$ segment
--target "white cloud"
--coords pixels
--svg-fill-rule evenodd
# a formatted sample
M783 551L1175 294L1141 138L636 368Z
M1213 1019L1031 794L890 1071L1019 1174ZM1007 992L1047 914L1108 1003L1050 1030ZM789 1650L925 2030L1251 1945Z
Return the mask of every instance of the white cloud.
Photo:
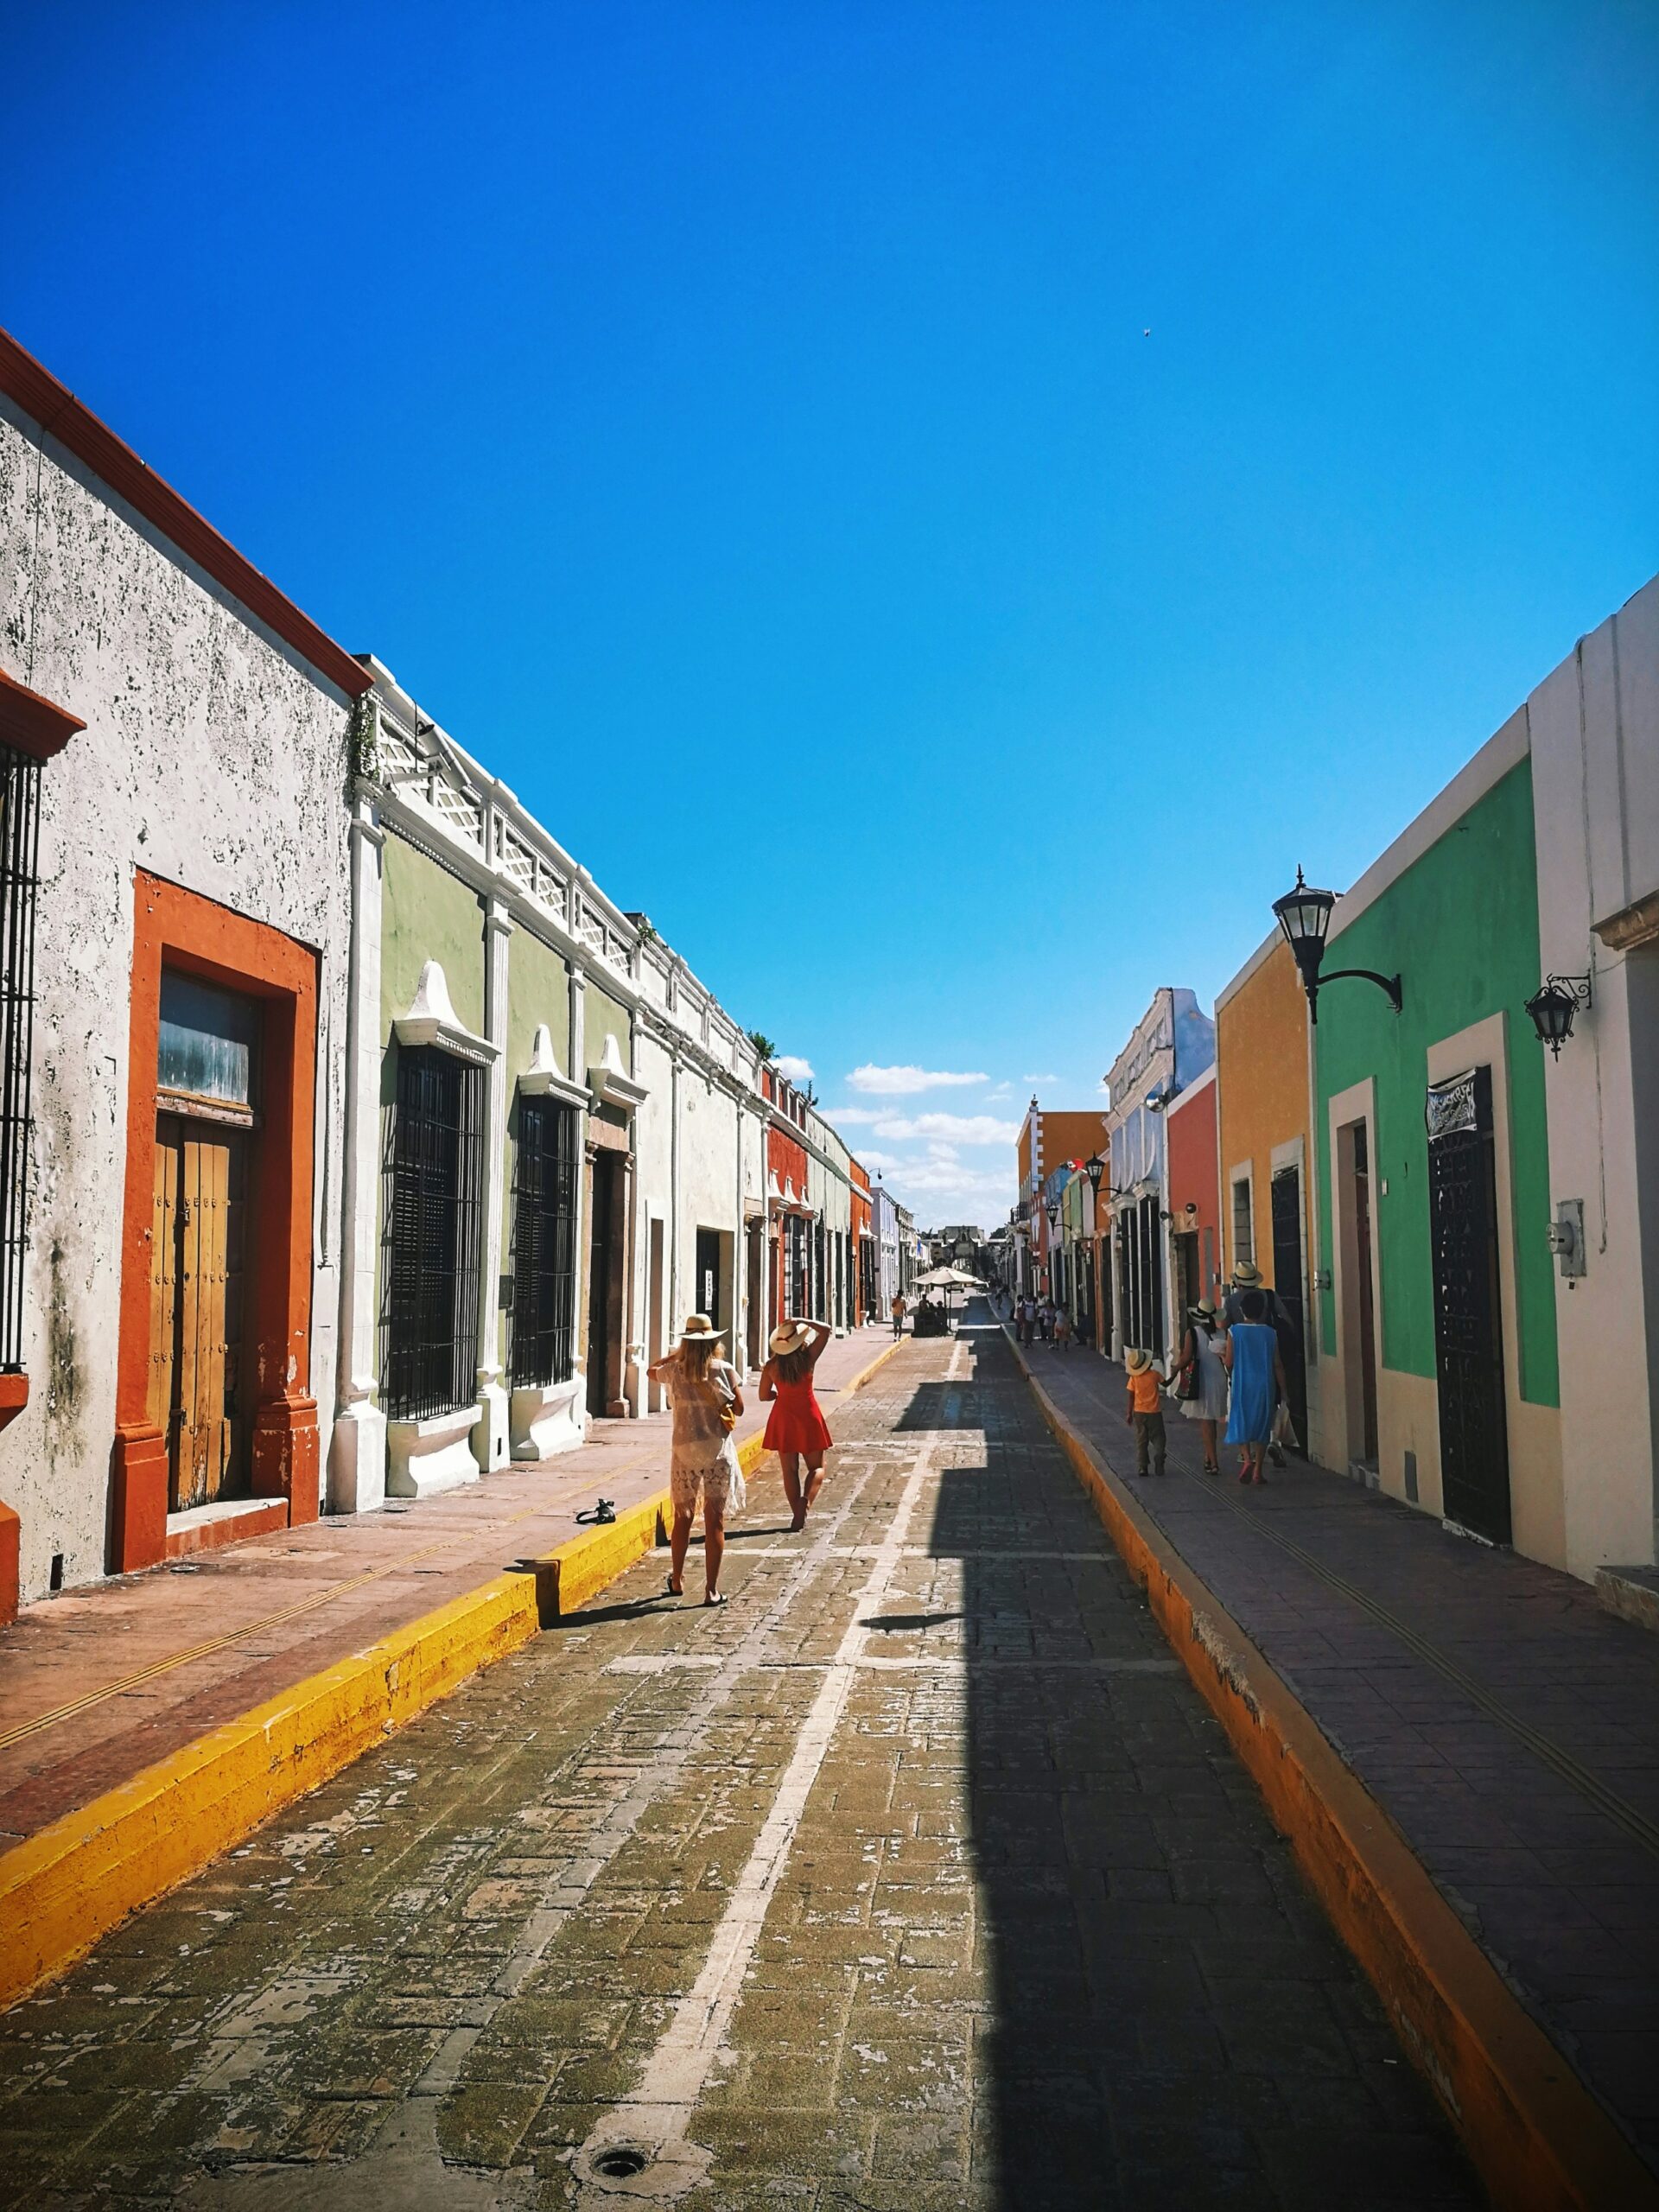
M1036 1088L1056 1083L1058 1079L1058 1076L1052 1072L1027 1074L1021 1077L1021 1083Z
M811 1081L814 1071L810 1063L804 1058L791 1055L780 1055L772 1063L777 1071L791 1083L797 1084Z
M950 1145L1015 1145L1021 1125L988 1115L962 1116L937 1110L906 1116L890 1108L845 1107L832 1110L826 1116L833 1126L868 1127L877 1137L890 1141L935 1139Z
M911 1065L884 1067L866 1064L852 1071L846 1079L851 1090L868 1095L887 1096L912 1095L930 1089L974 1085L988 1080L983 1072L957 1072L927 1070Z

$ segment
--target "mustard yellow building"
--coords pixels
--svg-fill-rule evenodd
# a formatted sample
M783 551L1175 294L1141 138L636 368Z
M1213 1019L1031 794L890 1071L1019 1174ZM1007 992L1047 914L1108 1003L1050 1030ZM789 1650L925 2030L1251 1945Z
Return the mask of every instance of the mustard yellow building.
M1229 1281L1239 1261L1251 1261L1274 1291L1296 1327L1304 1355L1289 1380L1293 1418L1304 1447L1309 1440L1308 1379L1317 1372L1317 1348L1312 1335L1308 1029L1306 999L1289 946L1276 929L1218 995L1216 1012L1218 1169L1224 1277Z

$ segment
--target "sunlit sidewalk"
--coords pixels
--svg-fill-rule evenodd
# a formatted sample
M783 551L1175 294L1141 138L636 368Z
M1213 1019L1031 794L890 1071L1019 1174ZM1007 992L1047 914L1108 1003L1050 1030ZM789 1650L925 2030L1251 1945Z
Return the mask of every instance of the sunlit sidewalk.
M542 1465L505 1468L461 1490L421 1502L397 1500L369 1515L330 1517L133 1576L113 1579L30 1607L0 1639L0 1847L32 1834L226 1722L578 1532L576 1516L604 1495L621 1510L664 1487L667 1478L669 1420L598 1421L586 1446ZM820 1363L818 1389L830 1398L888 1347L890 1331L870 1325L830 1344ZM761 1432L766 1413L751 1391L737 1433L740 1444Z
M1527 1560L1447 1533L1435 1521L1300 1459L1258 1489L1242 1489L1226 1449L1219 1478L1203 1477L1197 1427L1169 1408L1169 1472L1162 1478L1136 1478L1122 1369L1089 1351L1036 1344L1026 1355L1031 1370L1065 1418L1105 1459L1272 1664L1402 1834L1498 1969L1655 2165L1659 2166L1659 1637L1608 1615L1586 1585Z

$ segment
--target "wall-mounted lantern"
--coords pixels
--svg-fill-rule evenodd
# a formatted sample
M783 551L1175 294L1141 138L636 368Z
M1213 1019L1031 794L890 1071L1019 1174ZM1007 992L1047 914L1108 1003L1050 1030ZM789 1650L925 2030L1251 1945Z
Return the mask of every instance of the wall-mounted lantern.
M1592 982L1588 974L1580 976L1548 976L1541 988L1526 1002L1525 1010L1532 1020L1541 1043L1548 1045L1554 1057L1559 1058L1562 1044L1571 1037L1576 1009L1581 1005L1587 1008L1592 1005Z
M1097 1154L1087 1161L1085 1170L1092 1192L1097 1198L1102 1181L1107 1171L1108 1163L1103 1156Z
M1325 938L1337 894L1306 886L1300 866L1295 887L1273 904L1273 909L1295 959L1309 1004L1311 1024L1317 1024L1317 995L1322 982L1354 978L1370 981L1388 995L1397 1015L1402 1009L1401 976L1386 976L1366 969L1320 972Z

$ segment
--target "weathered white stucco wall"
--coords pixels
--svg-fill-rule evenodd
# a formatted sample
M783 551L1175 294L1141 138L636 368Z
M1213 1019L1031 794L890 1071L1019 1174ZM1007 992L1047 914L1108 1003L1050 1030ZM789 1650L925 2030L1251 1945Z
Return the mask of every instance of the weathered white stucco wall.
M325 1430L334 1400L348 894L346 850L349 703L10 405L0 400L0 666L81 718L88 728L44 771L33 1065L33 1181L24 1348L31 1402L0 1440L0 1495L22 1517L21 1592L26 1602L46 1591L53 1554L61 1554L66 1585L101 1575L114 1419L135 867L148 870L316 947L321 955L311 1382Z

